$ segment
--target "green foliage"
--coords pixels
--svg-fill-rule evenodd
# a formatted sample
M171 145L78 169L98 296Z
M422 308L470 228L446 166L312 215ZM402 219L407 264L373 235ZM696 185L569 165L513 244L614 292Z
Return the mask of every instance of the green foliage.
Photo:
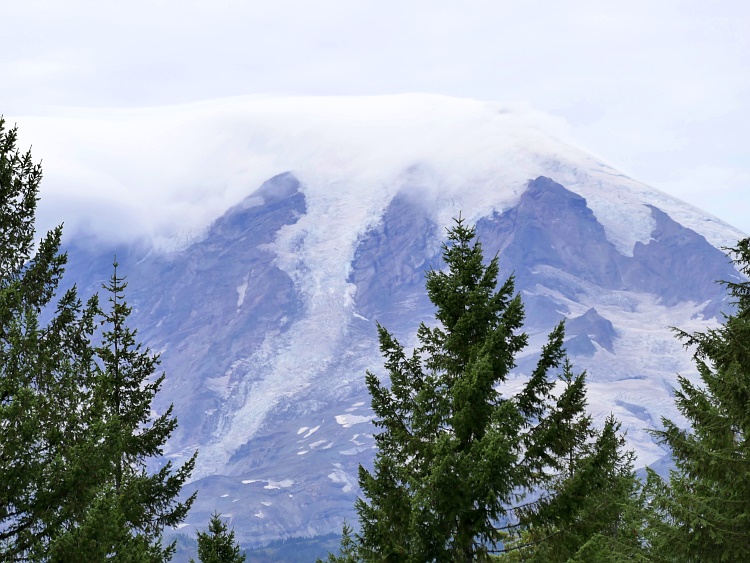
M197 536L199 561L202 563L243 563L246 558L235 539L233 530L228 530L228 526L220 519L219 515L215 513L211 518L209 522L209 527L207 532L198 532ZM190 563L196 563L191 557Z
M702 384L697 385L683 377L679 377L679 388L675 393L676 406L690 424L690 430L681 429L672 421L663 418L664 430L655 433L660 442L671 448L676 467L667 484L653 473L649 476L649 490L655 511L650 524L650 539L661 561L745 561L750 550L750 393L750 283L742 281L724 281L725 285L736 306L736 311L725 318L722 327L692 334L677 329L678 336L686 346L695 347L694 358ZM750 274L750 239L743 239L730 250L739 269L746 275Z
M587 415L576 421L593 440L579 443L571 451L568 464L555 479L548 491L540 500L523 509L525 526L518 531L516 536L509 534L505 544L506 553L499 560L545 563L573 561L620 561L647 560L643 542L644 511L639 491L640 487L632 467L634 454L624 450L624 437L618 433L620 426L611 415L601 430L594 430Z
M97 296L84 305L73 288L54 301L67 259L60 251L62 227L54 228L35 246L34 221L42 168L16 149L17 130L6 130L0 117L0 476L0 558L4 561L108 561L159 562L169 558L174 547L161 545L162 528L181 522L193 500L177 503L176 498L193 468L195 457L173 472L170 463L150 475L146 470L146 460L162 453L162 447L177 424L170 411L152 420L149 407L164 378L150 379L158 360L142 349L125 323L130 312L121 295L125 287L115 271L109 286L111 311L101 312ZM99 336L99 318L106 328Z
M352 535L352 528L345 522L343 526L342 535L338 556L329 553L327 558L324 562L320 559L316 559L316 563L354 563L358 562L357 553L357 544Z
M163 528L173 527L183 521L196 495L180 503L177 498L183 485L193 470L197 453L181 467L173 470L171 461L154 473L148 472L147 461L162 454L164 445L178 424L170 408L160 416L152 416L151 404L164 379L164 374L152 378L159 360L136 341L137 332L128 327L127 321L131 311L124 300L125 280L118 276L116 261L112 277L103 287L109 294L109 311L102 311L102 344L95 348L97 363L94 367L90 390L94 416L89 427L89 433L96 442L98 481L88 492L91 496L85 513L72 521L68 531L52 545L53 560L71 560L71 547L78 554L85 554L88 561L131 561L156 562L170 559L174 549L174 543L164 547L161 543Z
M553 522L562 527L575 515L575 510L550 498L543 511L516 511L513 506L527 493L551 487L569 457L586 438L587 426L575 423L583 416L585 401L584 375L574 376L567 365L568 388L555 398L555 374L561 368L564 356L562 323L553 330L528 381L517 393L502 393L518 354L526 348L529 337L522 332L524 313L512 276L497 290L498 262L496 257L485 266L480 242L474 242L475 232L459 218L449 233L442 252L447 269L428 271L426 285L429 297L436 307L436 327L421 324L417 332L419 344L410 356L386 329L378 325L381 349L390 381L389 388L370 372L366 379L380 431L375 437L378 450L372 472L360 467L360 485L367 500L359 499L357 505L361 528L355 551L359 561L464 561L487 560L505 536L497 523L535 515L536 522Z
M52 537L61 533L69 516L82 510L78 491L86 490L92 482L93 446L85 428L91 413L86 378L93 353L91 345L97 301L93 298L84 307L74 290L67 291L55 304L53 300L64 270L66 255L59 253L62 227L53 228L36 246L34 226L38 190L42 175L40 166L33 163L30 152L20 153L16 147L17 133L15 128L7 130L0 117L0 426L2 430L0 447L0 558L9 561L43 557ZM43 325L39 316L44 310L52 312L50 320Z

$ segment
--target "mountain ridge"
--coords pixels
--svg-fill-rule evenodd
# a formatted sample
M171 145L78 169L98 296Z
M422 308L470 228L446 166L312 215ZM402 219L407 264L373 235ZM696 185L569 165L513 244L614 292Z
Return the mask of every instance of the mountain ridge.
M199 449L199 469L185 492L201 491L182 533L201 528L215 509L227 517L244 543L260 543L280 538L338 532L344 518L352 521L359 463L370 464L374 447L364 372L383 374L374 327L377 319L409 347L419 322L435 323L424 289L424 270L441 267L440 251L446 218L456 211L456 201L425 198L424 176L385 199L370 198L377 215L360 205L351 216L366 223L346 231L349 224L326 225L316 233L321 210L333 209L332 221L345 216L354 197L336 207L333 195L319 202L292 172L274 176L231 208L185 248L168 252L139 245L114 247L130 283L128 298L134 308L133 321L145 343L160 354L167 377L155 407L159 413L172 402L180 424L166 454L177 461ZM693 374L689 354L673 339L668 327L703 328L725 304L722 288L708 280L737 274L721 251L653 205L645 208L654 226L647 243L636 241L630 253L622 254L584 197L546 176L530 180L512 207L492 211L475 222L487 256L499 254L502 277L513 274L526 306L531 346L521 356L509 386L521 384L545 335L560 318L569 318L566 343L576 368L589 371L590 413L599 422L611 412L621 419L642 464L659 462L666 454L645 432L664 414L677 419L670 395L675 373ZM108 249L68 243L71 271L82 289L93 290L106 271ZM699 278L672 284L673 275L699 268ZM327 240L326 233L345 235Z

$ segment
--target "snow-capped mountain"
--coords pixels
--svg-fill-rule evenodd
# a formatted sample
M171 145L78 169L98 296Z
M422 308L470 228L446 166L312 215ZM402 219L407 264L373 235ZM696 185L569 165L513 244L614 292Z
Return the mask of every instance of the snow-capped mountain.
M216 154L220 145L233 152L232 162L257 163L266 175L263 181L244 173L247 184L237 188L236 166L216 171L215 183L231 184L237 197L232 207L184 221L153 215L155 237L92 239L76 228L67 240L70 261L68 281L93 292L108 275L114 253L129 281L128 296L140 336L160 357L167 376L156 410L173 403L179 424L168 455L179 460L200 449L196 478L187 489L201 491L184 532L204 526L214 509L229 517L242 543L339 531L343 519L354 520L358 463L368 464L374 454L365 371L383 373L374 326L377 320L409 346L420 321L432 322L433 309L424 292L424 270L441 267L440 248L446 228L459 212L475 224L487 258L499 253L502 277L513 274L526 306L531 346L520 360L511 388L523 381L546 334L563 317L567 318L567 347L577 370L588 370L590 412L600 422L612 411L622 423L642 465L658 462L665 454L646 433L665 415L678 420L671 393L677 374L694 375L690 355L672 335L669 326L698 331L712 324L726 302L717 280L739 276L719 247L735 243L744 234L688 205L633 180L546 132L533 111L425 95L377 99L235 100L219 106L190 108L169 117L178 137L194 124L215 121L209 154ZM194 162L171 159L168 166L190 168Z

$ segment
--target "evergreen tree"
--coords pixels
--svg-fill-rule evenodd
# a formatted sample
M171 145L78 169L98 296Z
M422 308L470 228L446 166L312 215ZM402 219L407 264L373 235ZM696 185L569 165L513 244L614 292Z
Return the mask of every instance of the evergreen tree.
M449 243L442 247L446 270L429 270L426 283L428 295L437 308L435 328L421 324L417 332L419 345L410 356L386 329L378 325L380 345L391 384L387 388L372 372L366 378L379 431L375 437L378 450L372 472L360 467L360 485L366 499L357 501L361 530L357 540L357 556L360 560L409 562L485 560L503 538L497 524L517 517L512 505L527 493L544 489L561 470L574 445L585 439L573 422L584 411L584 396L572 391L559 400L553 396L554 377L564 357L562 323L553 330L527 383L515 395L497 390L508 380L518 354L527 346L528 336L522 332L524 313L520 296L515 296L512 276L496 291L499 270L497 257L484 265L481 243L474 241L475 233L460 217L448 232ZM557 522L564 527L572 512L558 505ZM584 385L580 375L571 384L577 389Z
M44 559L51 540L61 534L69 517L81 510L81 498L77 492L89 489L95 475L91 468L93 443L85 425L89 412L87 381L92 353L91 345L97 301L92 298L84 307L74 289L67 291L55 304L54 297L66 265L66 255L60 252L62 229L58 227L47 233L38 245L34 244L34 224L39 185L42 177L41 166L33 162L30 152L22 153L17 149L17 129L6 130L4 120L0 118L0 556L3 561ZM50 319L45 323L41 320L42 313Z
M207 532L198 532L197 536L199 561L202 563L243 563L247 557L241 553L241 548L235 539L234 530L229 530L227 524L222 521L218 514L215 513L210 520ZM190 563L196 563L191 557Z
M164 527L173 527L183 521L195 497L195 493L183 503L177 497L193 469L197 452L185 464L173 470L171 460L153 474L148 471L147 462L162 455L164 445L178 424L171 407L160 416L152 416L151 405L164 380L164 373L153 378L158 362L158 356L153 355L136 340L137 331L129 328L127 321L132 309L126 304L124 293L127 283L119 276L116 261L109 284L102 286L109 294L109 310L101 312L103 319L102 345L95 349L98 362L91 388L93 415L89 432L98 436L97 445L99 483L87 505L87 513L52 547L53 560L69 561L74 553L90 561L119 561L158 562L170 559L174 549L174 543L164 547L161 542Z
M353 536L353 532L350 526L345 521L344 523L342 533L342 538L340 542L339 555L337 556L329 553L325 562L319 558L315 561L318 563L356 563L359 561L358 556L358 544Z
M582 428L582 434L592 436L592 440L578 443L572 448L565 468L554 480L549 489L540 500L524 508L523 524L517 537L510 536L505 548L507 552L500 559L504 561L522 561L534 563L620 561L649 561L643 546L643 533L644 517L639 484L633 469L634 452L624 450L624 437L618 434L620 426L611 415L601 430L593 429L589 416L581 416L577 422Z
M624 436L618 433L621 425L610 415L601 430L596 431L596 438L592 445L577 459L571 476L558 493L561 498L571 498L575 516L548 545L557 547L557 557L569 555L571 562L615 562L651 561L644 538L645 510L640 482L635 473L633 466L635 455L631 450L625 450ZM537 556L536 561L554 561Z
M676 406L689 423L690 429L682 429L669 419L663 419L664 429L655 433L660 442L671 449L676 468L670 474L669 482L665 483L653 471L648 477L654 512L650 526L651 540L659 560L687 562L745 561L750 550L750 420L750 281L723 281L736 307L735 312L725 317L723 325L718 328L691 334L681 330L675 331L686 347L695 347L694 359L702 382L698 386L684 377L678 378L679 388L675 393ZM750 275L750 239L743 239L730 250L737 266L744 275Z
M162 454L162 447L177 424L170 412L151 420L151 402L164 378L150 379L159 360L135 342L135 334L125 324L130 311L121 296L125 285L116 270L109 285L111 311L102 313L95 295L84 306L73 287L54 302L67 259L60 251L62 228L54 228L35 246L34 221L42 168L16 148L17 129L6 130L0 117L0 429L0 558L4 561L162 561L169 558L174 546L161 547L162 528L182 522L194 496L181 504L176 498L195 463L195 457L173 472L171 462L152 474L146 471L146 460ZM94 346L98 316L108 328L101 336L102 346Z

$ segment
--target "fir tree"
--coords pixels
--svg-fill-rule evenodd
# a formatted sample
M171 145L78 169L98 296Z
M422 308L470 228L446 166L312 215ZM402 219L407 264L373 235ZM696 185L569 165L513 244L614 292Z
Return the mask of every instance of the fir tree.
M358 545L353 535L352 528L344 521L342 532L342 538L340 542L339 555L334 555L329 553L326 560L316 559L317 563L356 563L359 561L358 556Z
M585 439L573 422L585 409L581 393L565 394L566 400L555 400L552 391L564 355L562 323L552 331L529 380L517 394L501 392L515 365L515 358L527 346L528 336L522 332L524 313L520 296L515 295L512 276L497 290L498 257L484 265L481 243L474 241L475 233L460 217L448 232L449 243L442 248L447 269L427 272L427 293L436 307L436 327L421 324L417 332L419 345L410 356L386 329L378 325L381 347L391 386L385 387L373 373L366 377L379 432L375 437L378 449L372 472L360 467L360 484L365 498L357 501L361 530L357 538L357 558L366 561L470 561L487 559L503 536L497 524L517 517L512 504L526 493L543 489L562 468L573 446ZM564 525L571 512L559 506L559 524ZM582 387L582 379L573 386Z
M116 261L110 282L102 287L109 293L109 310L103 312L102 345L95 349L98 362L92 382L92 418L89 431L97 436L98 474L99 482L87 504L87 513L52 547L53 560L66 561L77 553L88 561L130 561L157 562L171 559L175 543L163 547L161 540L164 527L173 527L183 521L195 498L195 494L183 502L177 500L182 487L194 468L197 452L183 465L173 470L171 460L154 473L149 472L147 462L163 454L163 447L177 425L171 407L159 416L152 416L152 403L164 380L164 373L153 378L159 359L136 340L137 331L129 328L127 321L131 311L124 298L126 283L118 274Z
M67 256L59 251L62 231L60 226L46 234L38 245L34 244L34 221L42 170L32 159L30 152L22 153L16 148L17 132L15 128L7 130L0 117L0 474L0 558L4 561L44 559L51 541L63 532L70 515L82 511L81 491L87 490L95 478L92 469L92 441L85 424L89 414L87 379L92 354L91 341L97 304L95 297L84 306L73 289L68 291L54 304L55 294L64 271ZM42 312L50 318L45 324L41 320Z
M582 434L591 436L592 440L579 442L571 449L568 462L539 501L524 507L520 535L505 544L506 553L500 560L545 563L576 561L648 561L647 555L643 547L643 533L644 517L639 483L633 469L634 452L624 450L624 436L618 434L620 424L610 415L601 430L594 429L589 416L582 416L575 422L582 427Z
M210 518L208 532L198 532L197 536L199 561L202 563L242 563L247 559L245 555L241 553L241 548L235 539L234 530L229 530L227 524L222 521L218 514L215 514ZM191 557L190 563L196 563Z
M686 346L695 347L694 358L701 381L699 386L680 376L675 397L677 408L689 423L689 429L682 429L669 419L663 419L664 430L654 433L660 441L671 449L676 468L671 473L667 484L651 471L649 484L654 512L649 528L653 545L659 560L685 562L746 561L750 549L750 419L750 281L723 281L736 307L735 312L725 317L723 325L718 328L691 334L681 330L675 331ZM744 239L730 249L737 267L746 276L750 274L750 239Z

